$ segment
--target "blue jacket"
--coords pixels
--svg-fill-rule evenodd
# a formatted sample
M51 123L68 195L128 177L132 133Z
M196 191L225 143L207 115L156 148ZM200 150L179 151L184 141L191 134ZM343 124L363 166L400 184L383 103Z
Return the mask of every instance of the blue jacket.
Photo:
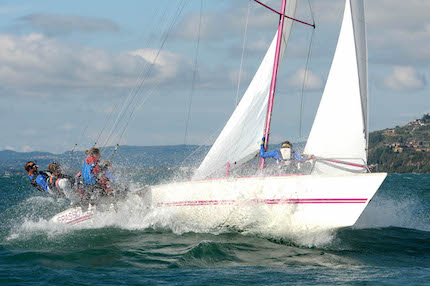
M39 174L34 174L28 177L32 180L31 181L32 185L40 191L44 191L49 193L48 188L47 178L41 174L37 173ZM37 176L35 180L34 181L34 176Z
M282 156L279 150L269 151L271 152L265 152L264 147L262 144L260 147L260 157L263 158L273 158L279 161L283 160L282 157ZM303 160L295 151L294 149L292 152L295 159L296 160L300 162Z
M97 179L94 173L93 174L93 170L96 166L96 164L94 163L90 164L86 162L85 162L82 168L82 176L85 184L92 185L96 184L97 183Z

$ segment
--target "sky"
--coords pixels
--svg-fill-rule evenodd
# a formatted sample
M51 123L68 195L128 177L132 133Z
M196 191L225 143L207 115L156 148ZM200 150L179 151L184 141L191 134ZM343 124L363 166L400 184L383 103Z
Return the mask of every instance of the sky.
M186 0L68 1L46 0L42 1L0 0L0 150L12 150L20 152L41 151L60 153L76 148L82 151L92 146L133 145L212 144L236 106L236 100L242 96L259 65L275 33L278 16L251 1L245 0ZM429 72L430 60L430 0L380 0L366 2L366 15L369 61L369 126L371 131L403 125L430 112ZM315 18L316 30L301 24L294 25L279 75L271 135L272 142L279 142L285 139L295 142L305 140L310 130L326 81L335 49L342 19L344 0L310 0L311 10L307 1L298 1L296 18L311 23ZM303 75L311 39L312 43L306 87L302 96ZM280 0L263 1L279 11ZM304 99L304 111L300 113L300 99Z

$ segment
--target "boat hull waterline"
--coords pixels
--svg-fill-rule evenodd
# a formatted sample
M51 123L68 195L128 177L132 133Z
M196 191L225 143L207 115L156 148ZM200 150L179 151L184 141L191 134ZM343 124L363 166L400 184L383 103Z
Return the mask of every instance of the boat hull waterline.
M320 231L352 226L358 219L386 177L387 173L377 173L373 174L355 174L339 176L300 175L240 178L227 178L212 180L195 181L154 186L151 189L152 207L173 216L178 221L210 228L222 226L229 226L245 230L251 226L262 226L266 229L277 230L284 230L288 228L298 231L302 230L307 231L311 230Z

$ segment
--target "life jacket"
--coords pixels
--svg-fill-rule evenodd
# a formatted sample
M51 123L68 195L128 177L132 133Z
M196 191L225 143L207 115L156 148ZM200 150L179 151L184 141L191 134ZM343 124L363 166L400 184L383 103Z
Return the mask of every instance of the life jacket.
M282 160L291 160L292 156L292 148L288 147L282 147L284 148L280 148L280 150L279 150L281 154Z
M40 171L42 172L37 172L31 176L30 177L31 180L30 181L31 185L37 189L38 191L45 192L49 192L48 189L47 179L52 175L48 172L46 172Z
M52 175L47 179L48 187L54 194L58 196L62 196L64 195L62 191L58 186L58 182L62 179L60 176L56 176Z
M293 153L292 144L288 141L286 141L282 143L281 146L280 150L279 150L281 154L282 160L286 161L287 160L291 160L292 158L292 151Z
M85 184L89 185L93 185L98 183L98 179L97 179L96 175L100 168L97 163L98 163L98 160L92 156L88 156L90 157L87 157L84 164L82 168L82 176Z

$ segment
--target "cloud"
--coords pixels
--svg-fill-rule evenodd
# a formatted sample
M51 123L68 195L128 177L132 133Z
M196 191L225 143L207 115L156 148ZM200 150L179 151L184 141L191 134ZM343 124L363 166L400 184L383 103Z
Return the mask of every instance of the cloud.
M0 85L4 88L9 88L16 91L22 96L51 96L75 91L82 94L82 90L88 90L94 93L109 89L132 88L142 79L142 71L150 65L157 51L150 49L144 49L128 52L111 53L104 50L77 46L70 46L40 34L33 34L22 36L14 36L6 34L0 34ZM185 70L189 65L185 57L165 51L160 53L151 73L146 75L146 85L156 82L161 83L171 80L181 70Z
M6 146L2 149L6 150L15 151L15 148L12 146Z
M109 114L113 113L115 111L115 107L114 106L110 106L104 109L104 113Z
M73 124L69 123L65 123L63 124L58 128L61 130L69 131L75 128L75 126Z
M367 1L366 15L368 24L369 43L370 49L377 49L377 57L386 62L397 64L409 64L413 61L417 64L427 64L430 59L430 49L427 48L430 44L430 24L428 24L428 20L430 8L430 1L415 0L403 1L382 0L380 1ZM389 13L386 12L389 8Z
M37 129L36 131L33 127L33 129L24 129L22 132L22 134L28 136L32 136L37 135Z
M200 28L200 38L207 40L219 40L231 36L243 35L246 24L248 12L247 2L243 2L242 4L227 10L209 11L211 12L202 13L202 18ZM271 12L257 4L252 4L253 6L250 11L248 19L248 29L254 32L259 31L267 31L268 28L271 31L275 31L278 18ZM198 33L198 27L200 20L200 14L196 13L190 13L184 17L182 21L178 25L176 36L182 39L189 40L195 40ZM233 3L235 6L237 3Z
M239 78L239 73L240 75L240 82L242 83L241 86L243 88L244 82L247 82L251 80L252 79L251 77L252 75L248 72L246 70L242 70L241 73L238 69L237 71L231 71L228 76L229 76L229 80L230 80L232 84L237 85Z
M323 81L310 70L308 70L306 74L306 84L305 88L310 89L319 89L323 87ZM293 76L289 78L288 83L290 85L297 88L301 88L302 87L305 74L305 69L303 68L299 68Z
M146 62L153 63L155 60L159 71L162 75L161 76L166 80L172 79L174 77L178 74L179 70L183 63L190 66L191 62L184 56L177 54L171 52L165 51L158 53L158 50L152 49L141 49L130 52L131 55L138 56L142 57Z
M46 13L34 13L18 18L18 20L28 26L35 27L39 29L48 35L65 35L78 32L83 33L110 32L111 33L119 32L120 29L118 25L111 20L87 17L75 15L61 15Z
M22 148L23 150L23 152L29 152L33 151L33 148L30 146L27 145Z
M385 86L393 90L397 91L401 91L411 89L419 89L425 87L426 83L424 76L418 74L416 70L411 66L397 66L393 68L392 73L384 79Z

